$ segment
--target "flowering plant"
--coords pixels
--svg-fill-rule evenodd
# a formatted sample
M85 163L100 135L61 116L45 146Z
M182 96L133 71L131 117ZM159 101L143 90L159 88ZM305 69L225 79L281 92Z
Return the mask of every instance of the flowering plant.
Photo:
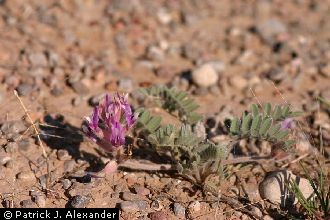
M118 92L111 98L107 93L97 107L94 107L93 111L90 117L86 117L83 123L82 129L86 136L88 137L99 146L106 151L115 154L119 161L125 145L125 137L129 131L134 125L136 121L137 117L133 114L130 106L128 102L128 94L122 96Z

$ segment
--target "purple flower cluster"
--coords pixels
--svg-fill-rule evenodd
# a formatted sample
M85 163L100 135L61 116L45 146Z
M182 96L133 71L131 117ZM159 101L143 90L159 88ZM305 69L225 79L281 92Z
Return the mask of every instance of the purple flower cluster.
M285 119L285 120L281 122L281 128L284 129L293 129L295 126L294 120L292 118L289 118Z
M136 117L132 113L131 107L128 103L128 94L122 96L117 93L112 99L107 93L104 98L99 105L95 107L91 116L86 118L83 125L83 131L90 139L96 143L101 147L107 151L113 152L121 148L125 143L125 137L128 131L132 128L136 121Z

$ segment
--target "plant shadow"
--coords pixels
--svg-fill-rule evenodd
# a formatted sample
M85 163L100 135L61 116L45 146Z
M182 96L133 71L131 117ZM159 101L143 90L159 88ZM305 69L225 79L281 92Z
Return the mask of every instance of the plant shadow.
M101 169L102 163L99 156L90 153L80 149L81 142L85 141L84 135L80 129L80 128L76 127L65 121L64 116L60 115L45 115L44 118L44 124L40 124L39 127L41 131L41 135L40 136L42 140L46 143L49 148L58 150L63 149L67 150L69 154L76 161L80 159L88 162L89 166L85 171L96 171Z

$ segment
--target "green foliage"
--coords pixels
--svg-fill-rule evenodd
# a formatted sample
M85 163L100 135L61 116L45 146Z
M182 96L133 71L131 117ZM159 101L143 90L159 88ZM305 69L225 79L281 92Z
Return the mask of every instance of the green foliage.
M301 114L300 112L295 112L291 111L290 106L277 106L273 109L270 103L266 103L263 111L260 111L257 105L253 104L251 107L251 113L244 113L241 119L237 118L232 119L229 131L231 136L237 139L250 138L250 137L268 141L272 143L277 144L281 146L287 150L293 146L295 142L289 138L289 129L281 129L281 124L283 120L297 116Z
M192 128L196 123L202 119L202 116L194 111L199 107L192 98L190 98L186 92L180 91L173 88L170 89L165 86L154 86L150 88L140 90L143 94L153 99L157 104L168 112L178 117L182 122L182 126L175 126L170 124L166 125L161 125L161 118L156 116L152 116L148 110L142 109L138 110L139 116L136 127L143 134L145 138L158 154L170 156L173 162L177 167L179 173L194 181L194 182L202 184L207 177L213 173L220 173L220 161L225 155L219 153L224 151L222 150L218 152L214 144L210 142L206 142L203 137L199 137L197 133L194 132Z
M156 132L161 125L161 120L163 119L159 116L152 116L150 112L147 110L143 108L141 108L136 110L136 114L137 112L139 116L137 122L135 126L135 130L138 131L139 131L145 135L146 136L155 132Z
M304 164L300 163L301 167L303 168L304 172L307 177L309 182L313 189L313 193L309 198L305 198L300 189L298 183L294 180L290 180L289 185L289 190L294 194L297 199L299 203L307 213L308 217L319 219L328 219L330 216L330 185L325 180L325 176L320 165L320 170L319 174L318 181L312 179L309 173L303 165ZM317 187L317 181L319 185Z
M195 103L194 99L190 98L186 92L178 90L175 88L169 88L165 86L159 85L148 88L141 88L140 91L143 94L149 97L152 97L155 102L161 107L170 113L176 112L179 118L182 122L190 124L194 124L201 120L202 116L194 111L200 106Z
M177 167L179 173L198 184L203 184L211 174L221 174L222 172L221 160L225 159L228 153L225 146L216 145L211 142L203 140L203 138L198 136L192 129L191 125L186 124L179 127L168 125L161 126L155 133L148 136L148 140L155 149L159 155L169 155Z
M197 128L200 124L201 116L194 111L199 107L193 99L189 98L186 92L179 91L173 88L170 89L164 86L155 86L150 88L139 90L148 97L150 97L161 107L171 114L179 118L182 123L176 126L169 124L162 125L160 116L152 116L148 110L142 108L137 110L139 117L135 129L142 133L145 140L159 155L165 155L171 158L173 164L177 167L177 171L183 176L187 178L194 183L200 185L204 185L211 175L223 176L223 161L227 159L229 152L234 144L238 140L234 140L228 143L215 144L205 138L205 135L201 135ZM238 139L251 137L268 140L274 143L281 143L288 148L295 143L288 138L288 130L281 129L281 121L287 118L293 117L299 113L292 112L288 106L282 107L278 106L273 109L270 104L266 104L264 112L260 112L257 105L252 105L252 113L244 114L242 118L235 118L231 121L230 132L231 136Z

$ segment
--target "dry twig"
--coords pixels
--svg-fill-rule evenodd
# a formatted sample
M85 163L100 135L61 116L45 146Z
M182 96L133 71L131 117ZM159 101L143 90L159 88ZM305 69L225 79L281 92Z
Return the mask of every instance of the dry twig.
M16 90L14 90L14 94L17 98L19 100L20 104L22 107L24 111L24 112L28 118L34 130L37 137L38 143L42 150L42 154L46 161L47 167L47 172L46 189L48 186L50 176L49 173L50 175L49 159L42 141L40 137L40 133L32 119L29 113L22 100L19 96Z

